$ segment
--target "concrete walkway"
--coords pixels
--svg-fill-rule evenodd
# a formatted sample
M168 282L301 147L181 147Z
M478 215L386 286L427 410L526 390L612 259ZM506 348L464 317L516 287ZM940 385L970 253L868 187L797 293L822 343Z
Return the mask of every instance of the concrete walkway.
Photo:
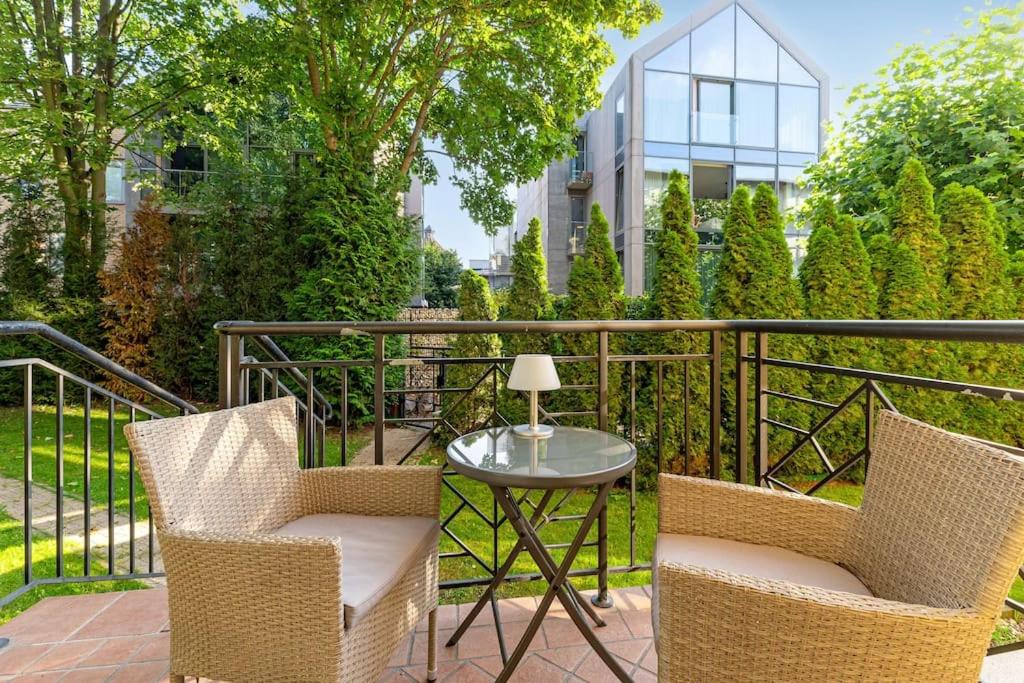
M421 430L402 428L386 428L384 435L384 464L397 464L402 457L422 438L425 432ZM374 465L374 443L371 439L371 442L358 451L350 464L361 465ZM410 463L416 456L429 448L431 444L431 438L427 437L416 449L415 453L405 462Z
M53 537L57 535L57 496L55 491L38 485L32 485L32 520L34 531ZM85 507L83 501L64 495L64 540L66 552L81 551L85 547L84 524ZM90 549L93 560L101 563L105 572L108 554L108 513L106 507L93 505L90 510ZM115 567L118 573L128 573L131 526L129 516L115 511L114 519ZM24 523L24 487L20 480L0 477L0 503L10 516ZM148 519L137 517L135 527L135 547L136 570L140 572L148 572L148 550L149 534ZM154 572L163 572L158 542L154 537Z

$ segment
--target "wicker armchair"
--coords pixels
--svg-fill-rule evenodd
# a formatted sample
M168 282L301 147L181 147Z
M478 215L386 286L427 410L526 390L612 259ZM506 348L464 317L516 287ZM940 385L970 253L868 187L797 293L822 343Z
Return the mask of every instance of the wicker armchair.
M754 487L668 475L660 476L660 521L655 553L654 622L659 659L659 681L976 681L1001 604L1024 557L1024 459L890 412L880 414L863 503L860 508Z
M286 398L213 413L136 423L124 429L148 493L167 575L170 616L172 681L182 681L184 675L231 681L377 681L398 644L429 613L428 679L435 671L440 469L423 467L352 467L299 470L294 399Z

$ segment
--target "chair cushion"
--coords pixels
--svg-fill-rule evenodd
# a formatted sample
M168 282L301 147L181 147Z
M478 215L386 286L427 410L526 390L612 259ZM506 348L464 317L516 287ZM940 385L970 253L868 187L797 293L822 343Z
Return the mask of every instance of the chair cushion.
M429 552L435 552L440 530L439 522L435 519L422 517L392 517L345 514L316 514L299 518L282 526L273 533L285 536L341 538L342 547L342 596L344 604L344 620L346 628L351 628L379 602L414 564L420 558Z
M767 579L781 580L800 585L870 596L871 592L855 575L836 564L781 548L709 537L659 533L656 539L653 562L653 594L652 617L656 638L658 629L658 568L661 562L694 566Z

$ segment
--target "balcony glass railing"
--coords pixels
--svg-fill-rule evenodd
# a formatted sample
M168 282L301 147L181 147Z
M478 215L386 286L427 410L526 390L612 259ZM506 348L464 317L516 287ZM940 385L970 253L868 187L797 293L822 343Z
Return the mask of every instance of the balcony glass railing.
M593 175L586 157L577 156L570 159L568 177L567 181L570 189L585 189L590 187L593 179Z
M735 145L737 138L737 125L738 119L737 115L697 111L692 113L693 143L712 144Z

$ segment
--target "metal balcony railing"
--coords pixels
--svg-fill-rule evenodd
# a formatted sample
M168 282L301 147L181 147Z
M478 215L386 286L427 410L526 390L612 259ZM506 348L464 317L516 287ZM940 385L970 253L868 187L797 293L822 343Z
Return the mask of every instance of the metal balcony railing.
M734 115L708 112L694 111L692 115L693 142L701 144L735 145L737 140L738 117Z
M587 224L580 222L573 222L570 226L568 242L568 256L574 256L583 255L587 236Z

